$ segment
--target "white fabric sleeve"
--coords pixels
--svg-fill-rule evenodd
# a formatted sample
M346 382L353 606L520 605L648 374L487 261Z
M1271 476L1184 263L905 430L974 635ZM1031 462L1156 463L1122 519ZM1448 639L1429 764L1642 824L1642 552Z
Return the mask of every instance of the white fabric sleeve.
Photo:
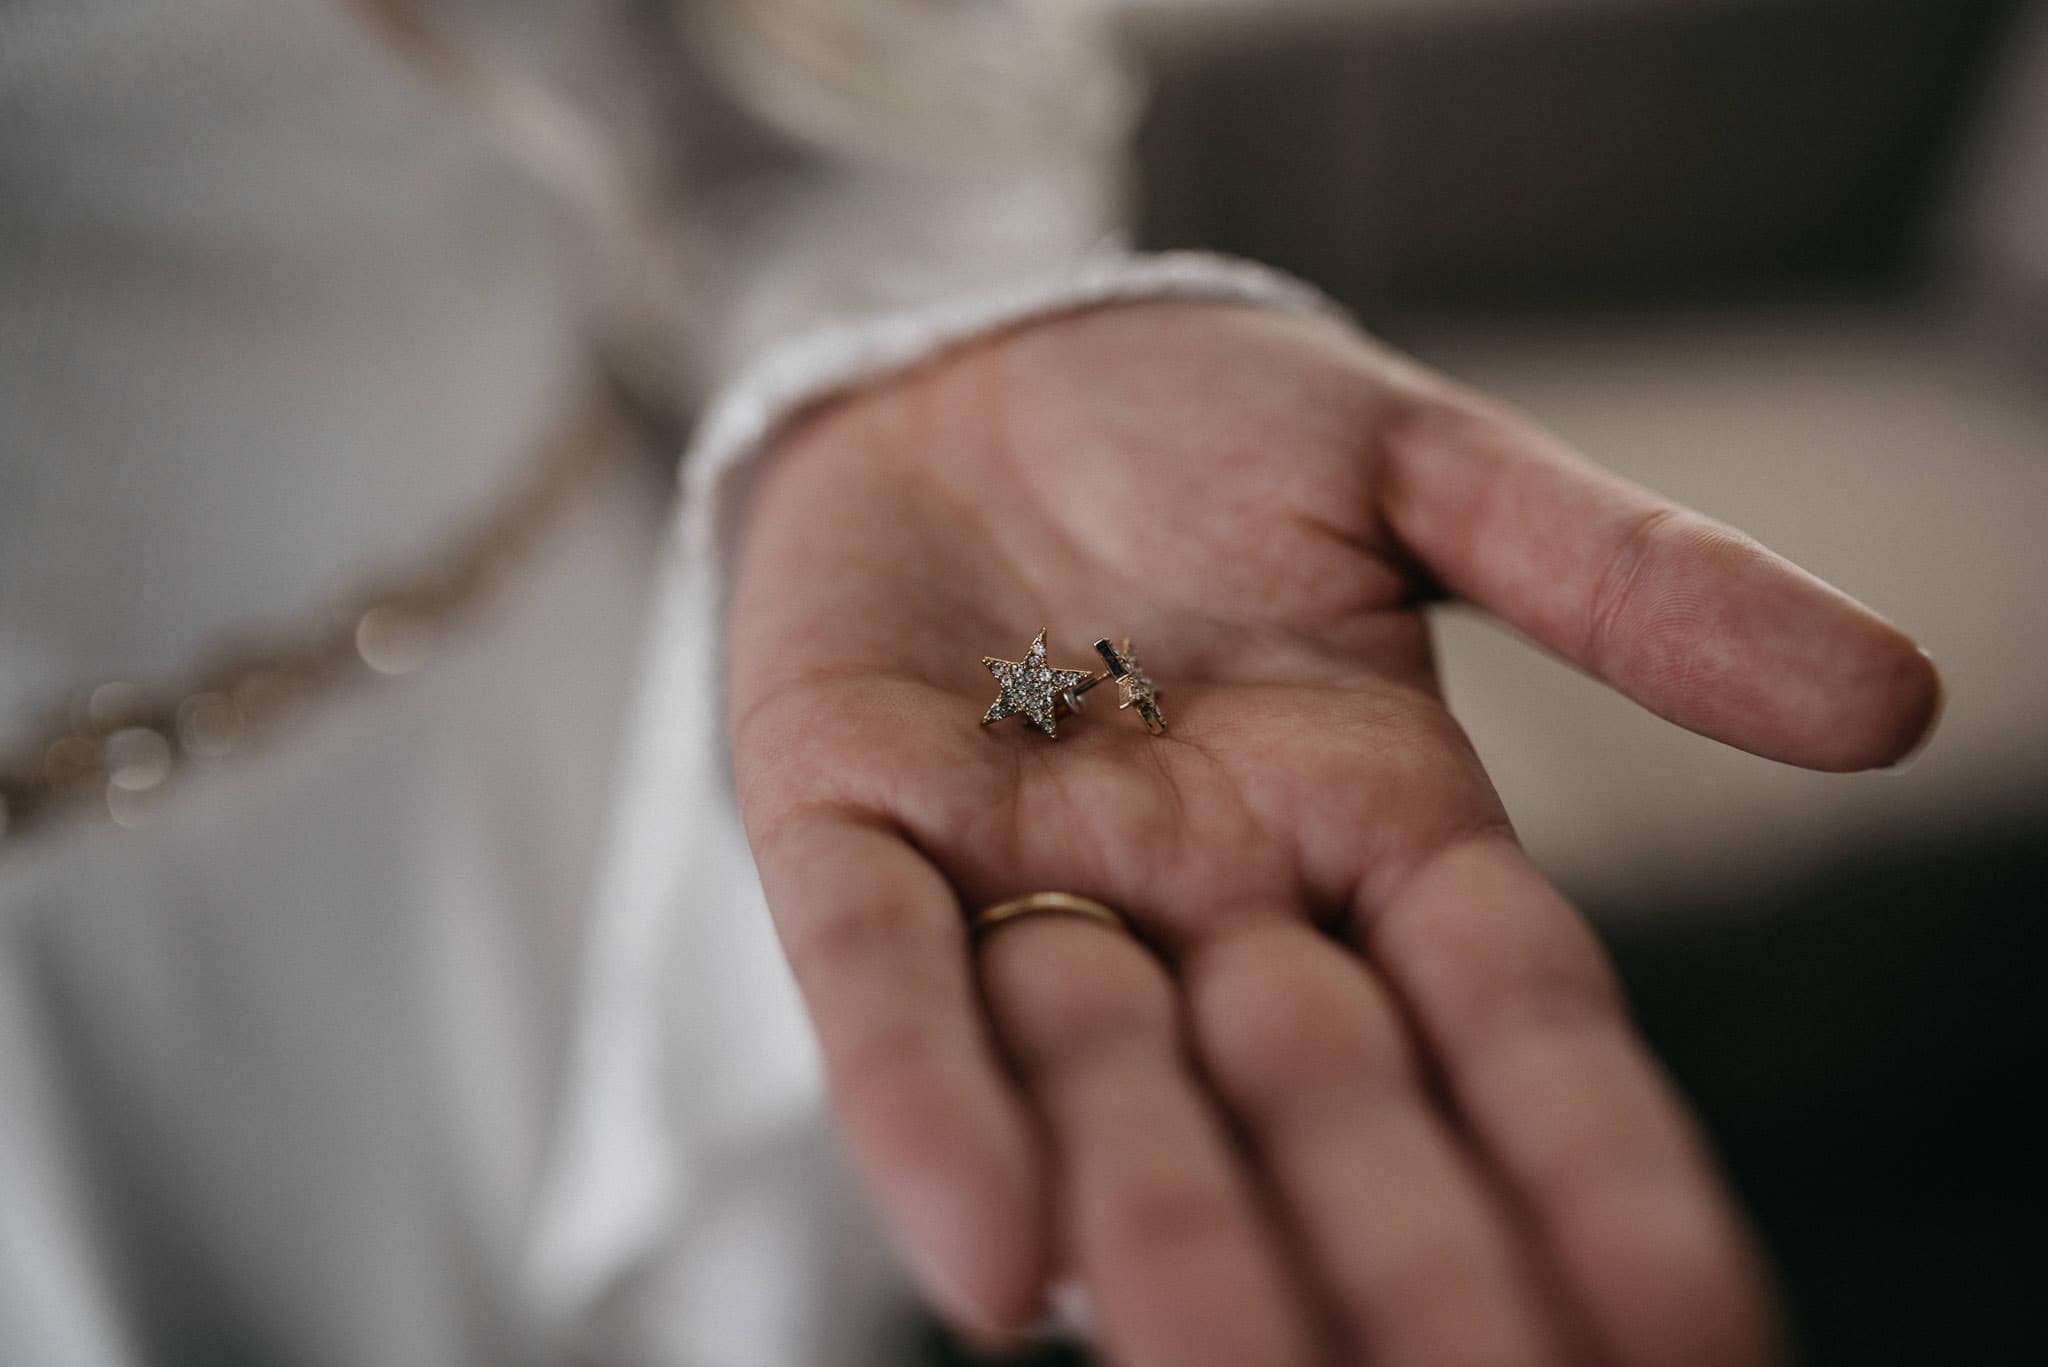
M720 1338L689 1345L713 1362L730 1343L771 1343L805 1317L754 1284L745 1294L760 1313L735 1320L730 1269L802 1260L801 1250L779 1246L805 1224L764 1209L746 1233L699 1217L707 1193L729 1194L762 1136L816 1112L821 1085L808 1026L777 947L735 812L724 726L725 614L731 564L754 462L787 418L817 401L885 378L989 331L1109 302L1172 298L1230 301L1300 312L1334 311L1311 287L1257 265L1200 254L1113 255L1091 258L1072 268L883 316L822 326L765 351L710 407L684 462L677 520L657 586L640 702L624 752L619 805L601 886L585 1013L570 1070L568 1122L529 1262L530 1285L554 1311L572 1318L599 1301L622 1273L652 1255L691 1270L672 1279L673 1322ZM812 1360L807 1343L787 1342L785 1361ZM733 1239L764 1246L734 1252ZM686 1311L701 1296L703 1315Z
M827 324L766 350L709 409L684 460L679 545L683 580L703 590L723 575L730 549L721 531L730 524L734 480L788 416L832 395L868 385L982 335L1031 320L1119 301L1177 298L1243 302L1299 312L1337 313L1337 306L1307 284L1255 263L1202 253L1102 254L1072 268L872 318Z

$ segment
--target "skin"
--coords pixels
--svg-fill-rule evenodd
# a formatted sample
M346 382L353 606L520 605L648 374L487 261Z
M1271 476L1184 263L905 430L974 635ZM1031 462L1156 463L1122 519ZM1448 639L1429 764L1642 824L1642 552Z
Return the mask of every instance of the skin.
M1333 324L1224 305L1158 302L1080 312L1013 331L807 416L780 440L754 502L733 601L732 723L743 810L776 923L823 1043L838 1119L875 1200L934 1305L971 1332L996 1336L1032 1321L1054 1276L1075 1276L1089 1292L1110 1359L1130 1367L1286 1364L1749 1364L1776 1360L1777 1328L1763 1267L1691 1121L1636 1035L1596 938L1530 862L1437 685L1423 607L1446 594L1474 601L1677 724L1784 762L1844 772L1897 762L1933 727L1940 683L1912 642L1873 614L1745 538L1595 469L1524 420ZM1016 657L1047 626L1055 664L1089 668L1096 635L1130 636L1162 690L1171 730L1155 739L1103 689L1053 743L1018 720L977 725L995 690L980 656ZM1090 895L1128 913L1145 943L1077 918L1029 917L971 944L971 910L1040 888Z

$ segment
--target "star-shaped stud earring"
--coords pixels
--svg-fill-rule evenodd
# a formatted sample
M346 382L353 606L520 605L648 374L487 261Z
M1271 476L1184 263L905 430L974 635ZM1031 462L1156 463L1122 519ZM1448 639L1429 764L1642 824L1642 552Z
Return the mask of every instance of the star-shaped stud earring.
M1049 737L1057 740L1056 711L1061 695L1094 677L1090 672L1052 668L1046 659L1046 630L1039 631L1021 662L983 656L983 663L999 684L999 697L984 714L981 724L988 725L1020 712Z
M1103 657L1111 676L1118 681L1120 710L1135 707L1150 732L1155 735L1163 734L1167 726L1158 701L1159 690L1140 665L1128 637L1115 647L1105 638L1094 642L1094 649Z

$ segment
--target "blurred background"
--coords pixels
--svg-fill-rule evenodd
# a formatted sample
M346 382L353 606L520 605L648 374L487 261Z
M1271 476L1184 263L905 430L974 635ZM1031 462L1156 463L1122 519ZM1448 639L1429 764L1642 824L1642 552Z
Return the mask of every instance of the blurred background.
M1448 687L1529 846L1598 920L1619 958L1646 1029L1704 1115L1783 1268L1809 1363L2048 1362L2042 1102L2048 1038L2039 974L2048 957L2048 104L2048 17L2039 5L1980 0L1127 0L1129 29L1151 85L1137 190L1147 245L1211 247L1273 261L1333 291L1383 337L1519 407L1602 462L1747 531L1901 622L1938 659L1951 689L1943 730L1908 772L1845 778L1796 772L1676 731L1473 616L1448 612L1440 624Z

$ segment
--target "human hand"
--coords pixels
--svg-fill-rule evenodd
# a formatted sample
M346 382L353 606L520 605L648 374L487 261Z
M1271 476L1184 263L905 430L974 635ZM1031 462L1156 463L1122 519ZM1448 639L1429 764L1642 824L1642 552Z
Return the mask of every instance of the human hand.
M1307 1363L1753 1363L1772 1359L1776 1333L1761 1265L1687 1117L1634 1034L1597 941L1517 847L1498 799L1438 691L1422 606L1444 593L1471 599L1676 723L1782 761L1842 771L1895 762L1933 726L1939 680L1908 639L1862 608L1743 538L1587 465L1530 424L1331 324L1219 304L1157 303L1100 309L1026 326L815 413L781 439L755 500L733 601L733 734L743 810L777 927L818 1029L841 1125L876 1200L928 1293L956 1321L989 1332L1030 1319L1053 1273L1071 1271L1090 1289L1111 1358L1130 1367ZM1052 742L1017 721L977 725L996 690L980 656L1015 658L1047 626L1053 664L1091 668L1090 640L1129 635L1163 692L1171 729L1160 738L1100 701ZM1076 918L1031 917L969 944L968 913L1043 888L1089 895L1126 912L1155 949Z

